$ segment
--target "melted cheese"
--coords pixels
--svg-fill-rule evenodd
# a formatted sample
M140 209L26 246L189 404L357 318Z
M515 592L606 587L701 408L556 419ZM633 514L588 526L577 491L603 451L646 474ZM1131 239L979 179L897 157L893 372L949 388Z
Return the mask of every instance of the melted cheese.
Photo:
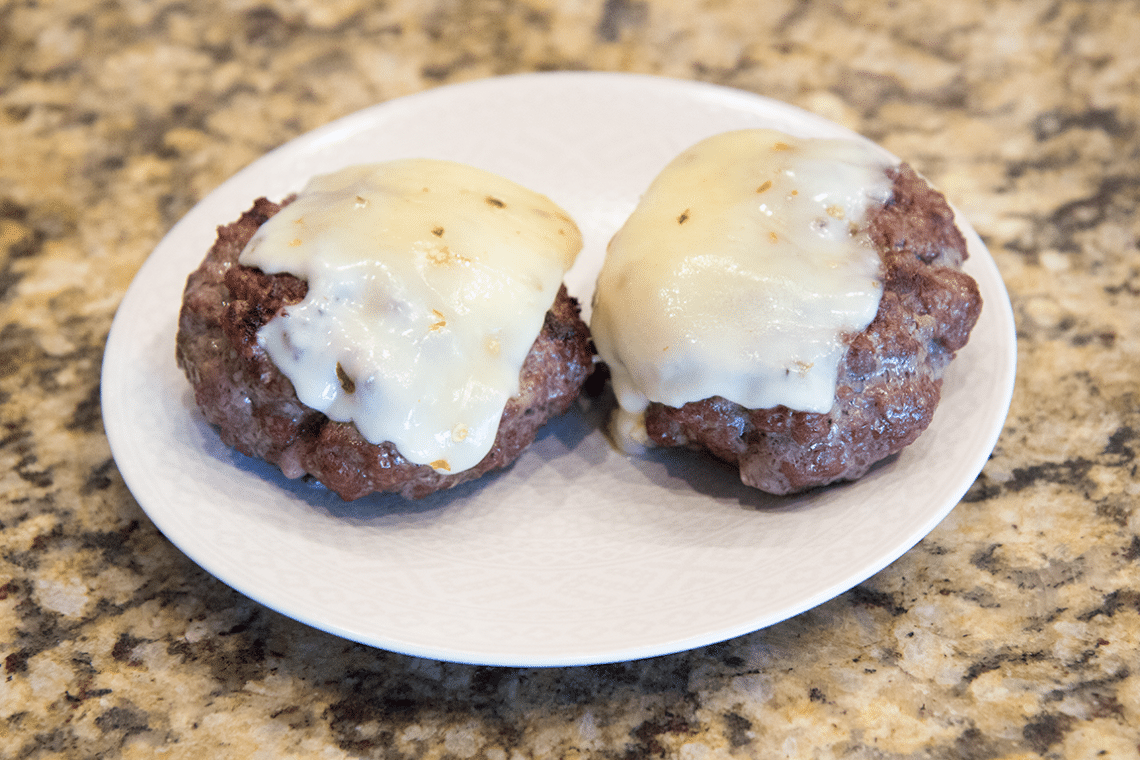
M859 227L868 209L889 199L888 163L867 147L853 141L797 139L771 130L743 130L714 136L681 153L652 183L632 215L611 241L595 294L591 328L600 356L611 368L615 391L626 418L619 424L636 431L637 423L627 417L642 412L651 400L676 406L718 395L749 408L788 407L795 410L826 413L835 401L837 366L847 348L845 337L863 330L875 316L882 291L879 255Z
M391 441L406 459L447 473L469 469L490 452L507 399L518 393L519 372L565 274L582 246L579 230L566 213L547 198L491 173L451 162L415 159L347 168L312 180L296 199L263 225L240 255L239 262L273 274L287 272L309 282L305 301L285 308L262 328L257 337L276 366L290 379L300 400L334 420L353 423L370 443Z

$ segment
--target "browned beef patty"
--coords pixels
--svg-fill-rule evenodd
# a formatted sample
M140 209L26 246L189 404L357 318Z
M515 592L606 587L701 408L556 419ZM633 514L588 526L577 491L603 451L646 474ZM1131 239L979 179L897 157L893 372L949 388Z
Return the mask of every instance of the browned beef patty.
M580 320L578 303L562 287L522 368L519 393L507 402L492 451L471 470L441 474L429 466L409 463L389 441L376 445L363 438L353 424L336 422L299 402L290 381L277 369L257 340L257 331L284 306L303 300L308 283L290 275L271 275L239 264L237 258L258 227L282 207L262 198L236 222L219 228L217 240L198 269L189 276L184 293L177 338L177 360L193 386L197 403L208 421L217 427L224 442L243 453L276 464L289 477L311 476L348 501L379 491L398 493L407 498L419 498L511 464L534 439L542 424L568 410L591 369L593 354L586 325Z
M943 370L967 341L983 304L975 281L959 269L967 256L966 245L945 199L905 164L891 170L894 197L868 215L867 230L883 260L884 290L876 317L863 332L850 337L850 346L838 369L837 400L829 413L796 412L782 406L768 409L748 409L717 396L675 408L653 402L645 414L649 438L659 446L699 448L739 466L742 482L767 492L782 495L863 476L873 464L911 444L930 423L939 401Z

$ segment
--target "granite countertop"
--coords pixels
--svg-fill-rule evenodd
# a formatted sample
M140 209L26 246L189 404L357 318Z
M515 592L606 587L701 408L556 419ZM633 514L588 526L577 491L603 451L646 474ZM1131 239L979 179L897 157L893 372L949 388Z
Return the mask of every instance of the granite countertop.
M3 495L0 516L0 756L11 758L241 757L622 758L804 757L821 758L1131 758L1140 753L1140 522L1135 450L1140 446L1140 213L1140 49L1140 3L1018 0L887 3L875 1L615 0L394 0L372 7L358 0L44 2L0 1L0 392ZM205 573L161 535L123 486L102 429L98 388L102 352L114 312L135 272L161 237L196 201L269 148L363 106L444 84L513 72L560 69L621 70L722 83L797 104L865 134L920 168L962 210L987 242L1010 290L1019 333L1019 372L1011 413L993 455L967 496L928 537L882 572L818 608L761 631L702 649L640 661L573 668L525 669L449 664L376 650L310 628L251 601Z

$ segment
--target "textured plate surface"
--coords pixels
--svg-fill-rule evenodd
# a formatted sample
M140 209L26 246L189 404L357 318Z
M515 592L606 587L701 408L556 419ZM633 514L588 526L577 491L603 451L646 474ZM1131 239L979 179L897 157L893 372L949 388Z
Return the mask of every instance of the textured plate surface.
M170 231L138 273L116 315L106 350L102 386L105 427L120 471L138 501L167 537L204 568L241 592L295 619L359 642L415 655L480 664L569 665L625 660L679 651L753 631L810 608L868 578L917 543L957 504L985 462L1004 423L1014 384L1015 340L1012 312L1000 275L978 236L961 220L972 254L966 268L979 282L986 305L970 343L947 373L943 400L932 425L919 441L857 483L781 500L743 488L732 471L681 451L632 460L613 451L598 429L598 412L578 409L550 426L512 469L416 503L378 496L347 504L318 487L285 480L276 469L229 451L196 410L189 386L173 362L176 319L185 278L211 246L216 226L233 220L261 194L275 200L300 188L311 175L354 163L417 156L453 159L494 171L546 194L570 212L582 228L586 246L566 282L587 306L607 241L635 205L638 195L670 158L699 139L730 128L771 127L804 136L854 136L842 127L787 105L738 91L690 82L620 74L556 73L506 77L441 88L368 108L289 142L238 173L197 205Z

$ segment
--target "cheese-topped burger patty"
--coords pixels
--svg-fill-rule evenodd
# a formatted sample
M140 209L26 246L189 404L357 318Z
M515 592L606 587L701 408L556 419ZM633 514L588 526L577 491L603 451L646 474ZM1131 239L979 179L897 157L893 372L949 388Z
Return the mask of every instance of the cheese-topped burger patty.
M417 159L354 167L313 179L299 195L279 205L261 198L236 222L219 228L217 240L186 285L177 340L177 359L195 389L197 403L227 445L278 465L288 477L312 476L345 499L355 499L378 490L415 498L467 481L514 461L548 419L566 412L592 367L588 330L560 281L581 247L580 231L566 213L545 197L495 175L452 162Z
M929 424L939 401L943 370L965 343L982 307L976 282L961 271L967 248L946 200L905 164L890 163L869 147L854 141L800 139L769 130L744 130L715 136L680 154L655 180L626 224L613 238L597 286L591 328L600 358L609 366L619 407L611 422L611 434L622 446L681 446L704 450L739 466L742 482L773 494L785 494L863 476L873 464L911 444Z

